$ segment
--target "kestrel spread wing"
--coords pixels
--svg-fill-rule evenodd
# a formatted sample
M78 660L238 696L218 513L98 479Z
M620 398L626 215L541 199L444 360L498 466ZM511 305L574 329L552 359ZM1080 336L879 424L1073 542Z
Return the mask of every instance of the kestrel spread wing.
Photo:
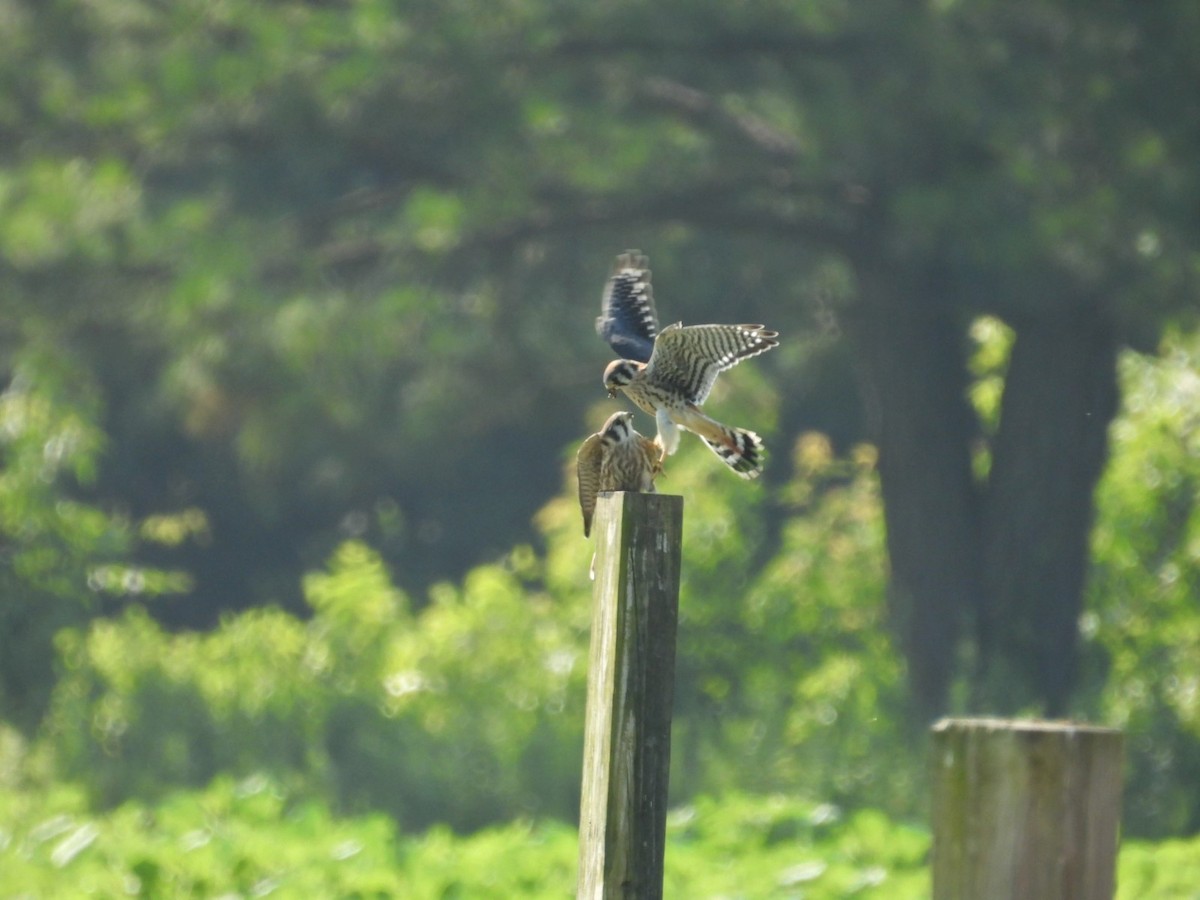
M676 395L697 406L703 404L709 395L719 373L733 367L741 361L764 352L778 345L777 334L761 325L703 325L685 326L678 322L663 330L654 343L654 350L643 374L648 383Z
M577 455L577 473L579 500L583 519L585 537L589 535L598 494L604 491L631 491L654 492L654 477L661 471L659 447L655 442L634 430L631 424L632 413L621 411L610 416L601 430L584 441Z
M602 311L596 322L597 332L620 357L641 362L650 360L658 330L658 321L654 303L647 257L636 250L630 250L618 256L602 296Z

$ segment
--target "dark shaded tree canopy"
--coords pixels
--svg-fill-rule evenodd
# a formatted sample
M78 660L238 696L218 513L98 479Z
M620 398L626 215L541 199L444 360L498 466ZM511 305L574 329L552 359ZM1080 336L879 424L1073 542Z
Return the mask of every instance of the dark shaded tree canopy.
M295 603L297 578L344 536L363 536L383 551L403 584L419 587L508 548L561 478L562 449L583 434L607 353L591 331L603 279L615 252L636 245L651 254L661 310L669 321L766 321L786 342L764 365L763 410L783 446L801 429L822 428L843 443L869 436L880 445L896 623L922 710L942 710L954 679L969 678L980 707L1062 709L1071 689L1093 488L1104 464L1119 346L1151 346L1166 320L1193 313L1197 271L1198 10L1190 3L813 2L701 7L688 3L604 2L576 9L530 0L408 9L391 3L7 2L2 8L10 51L0 63L9 89L0 113L0 290L5 371L60 357L94 384L108 445L96 477L78 496L131 517L202 509L203 540L143 550L145 560L191 572L195 590L157 608L173 624L210 624L219 610L270 600ZM968 403L967 326L983 312L1003 319L1016 333L998 427L981 422ZM959 649L972 645L976 668L964 672Z

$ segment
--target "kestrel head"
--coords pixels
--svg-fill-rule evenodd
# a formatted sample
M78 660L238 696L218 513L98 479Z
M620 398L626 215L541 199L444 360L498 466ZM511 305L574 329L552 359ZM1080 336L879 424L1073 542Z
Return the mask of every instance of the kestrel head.
M620 411L611 415L605 423L600 432L602 439L607 444L613 445L622 443L628 440L634 432L631 422L633 414L627 411Z
M630 360L618 359L609 364L604 373L604 384L610 398L615 398L618 390L629 384L644 365Z

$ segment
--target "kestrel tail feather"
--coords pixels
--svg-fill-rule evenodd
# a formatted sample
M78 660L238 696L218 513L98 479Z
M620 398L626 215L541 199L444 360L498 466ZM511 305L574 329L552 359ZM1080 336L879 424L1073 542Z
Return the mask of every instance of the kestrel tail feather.
M589 536L595 509L600 479L600 471L603 453L603 447L600 435L596 434L585 440L577 454L577 468L578 496L582 515L584 535Z
M754 432L744 429L727 426L710 418L697 410L691 408L685 416L676 420L678 424L697 434L716 455L741 477L751 479L758 477L764 469L765 449L761 438Z
M739 476L745 479L755 479L762 473L764 466L765 448L761 439L756 433L741 429L729 429L729 442L718 442L703 438L706 445Z

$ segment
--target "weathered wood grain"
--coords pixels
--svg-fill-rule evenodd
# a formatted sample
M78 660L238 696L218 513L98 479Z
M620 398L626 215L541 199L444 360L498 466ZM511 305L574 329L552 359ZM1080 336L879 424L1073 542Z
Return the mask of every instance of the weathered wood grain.
M580 858L577 897L598 900L618 898L661 899L680 571L683 500L679 496L625 492L602 493L594 519L597 542L580 822Z
M1122 775L1122 736L1120 731L1070 723L989 719L946 719L933 727L933 900L1111 900L1114 894Z

